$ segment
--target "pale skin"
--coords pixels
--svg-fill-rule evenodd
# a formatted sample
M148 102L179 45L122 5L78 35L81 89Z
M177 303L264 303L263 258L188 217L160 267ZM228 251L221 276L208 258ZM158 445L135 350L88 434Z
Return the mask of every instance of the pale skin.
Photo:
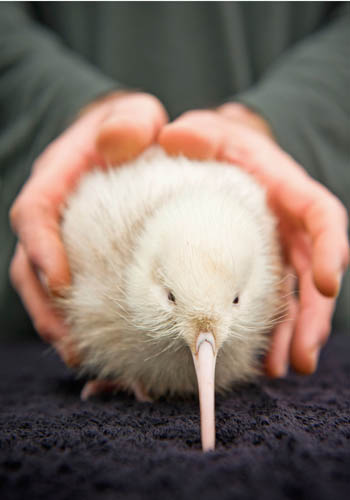
M281 238L284 246L286 262L298 279L298 299L290 293L288 316L274 331L270 350L266 358L266 372L273 377L284 376L290 363L297 372L309 374L315 371L320 350L329 336L332 315L342 276L349 262L349 246L347 238L347 213L341 202L323 186L308 176L305 170L278 146L267 123L261 117L239 104L226 104L215 110L187 112L169 125L166 111L158 99L147 94L117 92L97 101L86 108L69 128L46 148L34 164L31 175L13 205L10 214L12 225L18 237L18 242L10 269L11 279L41 337L55 346L67 364L73 365L79 362L74 353L74 348L63 347L62 339L70 337L61 317L51 306L50 294L59 294L70 281L69 267L60 236L60 208L82 174L97 165L118 164L135 157L152 144L158 142L171 154L183 153L190 158L213 158L237 164L255 176L266 187L269 203L279 217Z

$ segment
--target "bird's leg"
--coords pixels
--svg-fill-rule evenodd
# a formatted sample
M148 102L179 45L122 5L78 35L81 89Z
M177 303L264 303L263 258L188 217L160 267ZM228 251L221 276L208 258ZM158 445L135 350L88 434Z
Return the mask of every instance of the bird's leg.
M117 381L103 380L92 380L87 382L86 383L81 392L81 399L86 400L90 397L103 393L108 392L116 392L124 389L121 383Z
M134 393L136 399L140 402L153 402L153 400L149 395L144 386L140 381L135 381L131 386L131 388Z
M120 380L93 380L86 383L83 388L81 394L81 399L85 401L91 396L94 396L102 393L109 392L117 392L123 390L131 390L134 394L136 399L141 402L152 402L152 400L145 389L142 383L138 381L135 382L128 388L124 382Z

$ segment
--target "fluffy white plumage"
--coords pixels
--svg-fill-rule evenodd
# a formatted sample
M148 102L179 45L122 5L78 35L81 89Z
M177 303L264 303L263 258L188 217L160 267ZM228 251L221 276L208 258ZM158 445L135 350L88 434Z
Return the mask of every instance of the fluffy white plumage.
M187 394L197 392L197 381L193 361L198 334L209 331L214 337L217 356L215 386L217 390L226 390L233 383L247 380L257 374L257 356L267 347L268 335L283 307L283 270L274 218L267 208L263 190L246 174L236 167L212 161L191 161L182 157L169 157L157 146L124 166L103 171L97 169L84 177L63 211L62 233L72 272L73 280L64 300L60 302L70 327L71 336L82 360L81 371L100 379L122 380L124 388L133 388L136 381L154 398L169 394Z

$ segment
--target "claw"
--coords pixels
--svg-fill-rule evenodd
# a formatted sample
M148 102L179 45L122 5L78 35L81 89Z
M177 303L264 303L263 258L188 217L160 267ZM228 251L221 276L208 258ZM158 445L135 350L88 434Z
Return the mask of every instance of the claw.
M124 390L131 390L134 394L137 401L142 402L151 402L153 401L148 394L141 382L135 382L128 388L122 381L118 380L111 381L107 380L93 380L86 383L83 388L80 396L83 401L85 401L92 396L107 392L113 392L113 393Z
M153 399L151 398L141 382L136 382L132 384L131 388L133 391L136 399L140 402L153 402Z

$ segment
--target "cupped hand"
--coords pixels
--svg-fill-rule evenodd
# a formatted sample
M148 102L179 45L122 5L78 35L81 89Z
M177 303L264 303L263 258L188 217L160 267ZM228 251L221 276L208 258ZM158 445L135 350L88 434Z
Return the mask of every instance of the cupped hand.
M18 243L10 268L11 280L30 316L36 329L43 339L53 344L68 364L77 363L74 353L67 342L67 331L62 319L51 304L50 295L60 294L70 282L70 271L60 234L60 219L62 206L82 174L97 165L118 164L135 157L156 140L159 130L167 122L167 115L161 103L153 96L141 93L126 93L116 92L88 106L65 132L49 145L33 165L32 173L11 208L10 217L13 228L18 237Z
M347 238L347 213L341 202L323 186L311 178L275 141L268 125L261 117L238 103L228 103L214 111L189 111L163 128L157 140L169 154L183 154L187 157L205 159L213 158L234 163L253 175L265 186L269 204L278 216L280 233L287 265L294 269L298 279L298 298L293 293L289 293L287 317L275 329L266 362L266 370L269 375L277 377L285 375L290 361L298 372L308 374L316 369L319 352L329 336L332 316L343 273L349 263L349 246Z

